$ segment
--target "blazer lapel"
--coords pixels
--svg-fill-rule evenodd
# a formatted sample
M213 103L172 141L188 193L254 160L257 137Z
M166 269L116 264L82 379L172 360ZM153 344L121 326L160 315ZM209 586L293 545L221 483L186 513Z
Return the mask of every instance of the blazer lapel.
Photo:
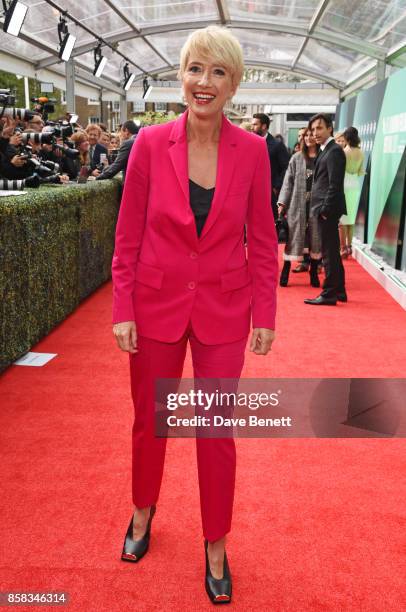
M321 159L324 155L328 146L328 144L324 149L323 151L320 149L316 158L314 172L314 180L317 178L320 161Z
M200 239L209 231L217 219L228 192L235 168L236 154L236 143L234 135L234 127L223 114L220 135L218 154L215 192L209 214L203 228ZM186 131L186 126L188 111L187 109L183 114L174 124L171 131L169 139L170 142L169 153L180 187L184 196L183 200L186 208L186 214L194 220L193 213L190 204L188 166L188 155Z
M220 213L228 192L235 168L236 160L236 152L237 148L234 136L234 127L223 114L220 135L217 164L216 181L216 185L213 199L209 214L203 228L200 239L204 237L216 221Z
M331 143L334 143L334 140L332 140L325 146L323 151L319 150L319 151L318 155L316 159L316 164L318 164L320 160L326 153L329 150Z
M190 209L189 191L188 172L188 154L186 132L186 124L188 112L187 109L174 124L169 138L170 144L169 153L178 181L188 207Z

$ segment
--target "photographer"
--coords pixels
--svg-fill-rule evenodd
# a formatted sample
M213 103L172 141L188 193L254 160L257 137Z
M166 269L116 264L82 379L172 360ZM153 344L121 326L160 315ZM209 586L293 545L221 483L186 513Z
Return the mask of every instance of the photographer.
M27 131L41 133L45 125L43 120L40 114L35 114L32 118L28 120L27 125Z
M61 160L54 161L53 159L49 159L49 151L43 148L46 147L52 147L52 144L36 142L31 143L31 153L33 156L29 161L29 163L33 164L34 160L38 160L39 165L35 162L34 170L40 174L40 183L52 183L56 184L60 183L64 184L69 182L69 177L66 173L61 173Z
M2 118L1 151L1 158L0 173L1 177L10 180L31 179L25 186L33 186L38 187L40 183L64 183L69 180L67 176L60 174L58 165L51 161L44 161L41 157L42 139L50 141L53 135L47 134L40 134L28 131L22 132L15 132L15 121L9 117Z
M8 116L3 116L0 121L0 177L8 179L20 179L25 178L30 175L26 166L27 162L26 158L20 155L19 148L22 142L22 137L21 133L15 133L16 121Z
M7 116L0 118L0 152L5 155L10 146L18 146L21 142L21 134L14 134L16 124L15 120ZM12 140L10 143L10 138Z
M103 172L96 176L96 180L102 180L112 178L121 171L123 171L123 178L125 178L125 173L131 149L139 129L137 125L131 119L122 125L120 132L121 145L116 158L111 165L104 169Z
M42 160L47 161L52 161L60 165L62 164L62 160L65 150L63 138L54 134L55 130L54 125L45 125L41 133L49 133L54 135L54 141L51 143L42 143L40 152L40 156Z
M43 143L39 152L39 155L43 161L51 161L60 165L62 164L63 150L56 148L54 144ZM58 142L60 140L58 139L55 144L63 146L62 142Z
M70 180L76 180L83 169L87 176L91 175L96 176L95 171L91 171L91 166L89 152L89 140L86 131L75 131L70 138L70 142L74 144L75 149L79 151L79 155L74 158L64 155L61 162L62 169L69 176Z

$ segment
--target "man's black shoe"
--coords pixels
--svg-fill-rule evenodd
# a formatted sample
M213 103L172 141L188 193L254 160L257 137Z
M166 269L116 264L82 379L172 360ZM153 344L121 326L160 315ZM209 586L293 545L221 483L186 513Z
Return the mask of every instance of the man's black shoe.
M347 295L344 291L343 293L337 293L337 300L341 302L347 302L348 300Z
M320 294L319 296L313 299L305 299L304 302L305 303L313 305L336 305L336 301L338 301L334 298L328 298L324 297Z

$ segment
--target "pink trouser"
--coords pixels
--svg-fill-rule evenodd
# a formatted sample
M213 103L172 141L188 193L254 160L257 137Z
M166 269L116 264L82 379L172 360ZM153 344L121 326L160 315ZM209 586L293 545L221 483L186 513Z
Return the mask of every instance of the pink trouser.
M139 336L137 342L138 352L130 356L131 387L135 413L132 437L133 470L132 475L133 503L140 509L157 503L162 479L167 439L155 437L155 378L181 378L188 339L190 343L195 378L239 378L243 367L247 337L228 344L206 345L200 343L190 326L184 335L177 343L166 343ZM201 514L204 537L210 541L216 541L230 531L231 525L235 483L236 455L234 438L209 438L197 437L196 442Z

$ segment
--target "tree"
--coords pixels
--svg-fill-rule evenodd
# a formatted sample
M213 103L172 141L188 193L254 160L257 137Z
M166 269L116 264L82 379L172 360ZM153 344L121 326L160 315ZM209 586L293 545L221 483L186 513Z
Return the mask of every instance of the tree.
M0 70L0 89L11 89L11 95L15 96L15 108L25 108L24 79L13 74ZM65 114L65 107L60 103L62 90L55 88L53 93L48 95L49 97L56 98L58 102L54 103L55 111L50 118L57 118ZM42 94L40 87L40 82L33 78L29 78L29 97L40 97L47 94ZM34 103L30 102L30 107L32 110Z

